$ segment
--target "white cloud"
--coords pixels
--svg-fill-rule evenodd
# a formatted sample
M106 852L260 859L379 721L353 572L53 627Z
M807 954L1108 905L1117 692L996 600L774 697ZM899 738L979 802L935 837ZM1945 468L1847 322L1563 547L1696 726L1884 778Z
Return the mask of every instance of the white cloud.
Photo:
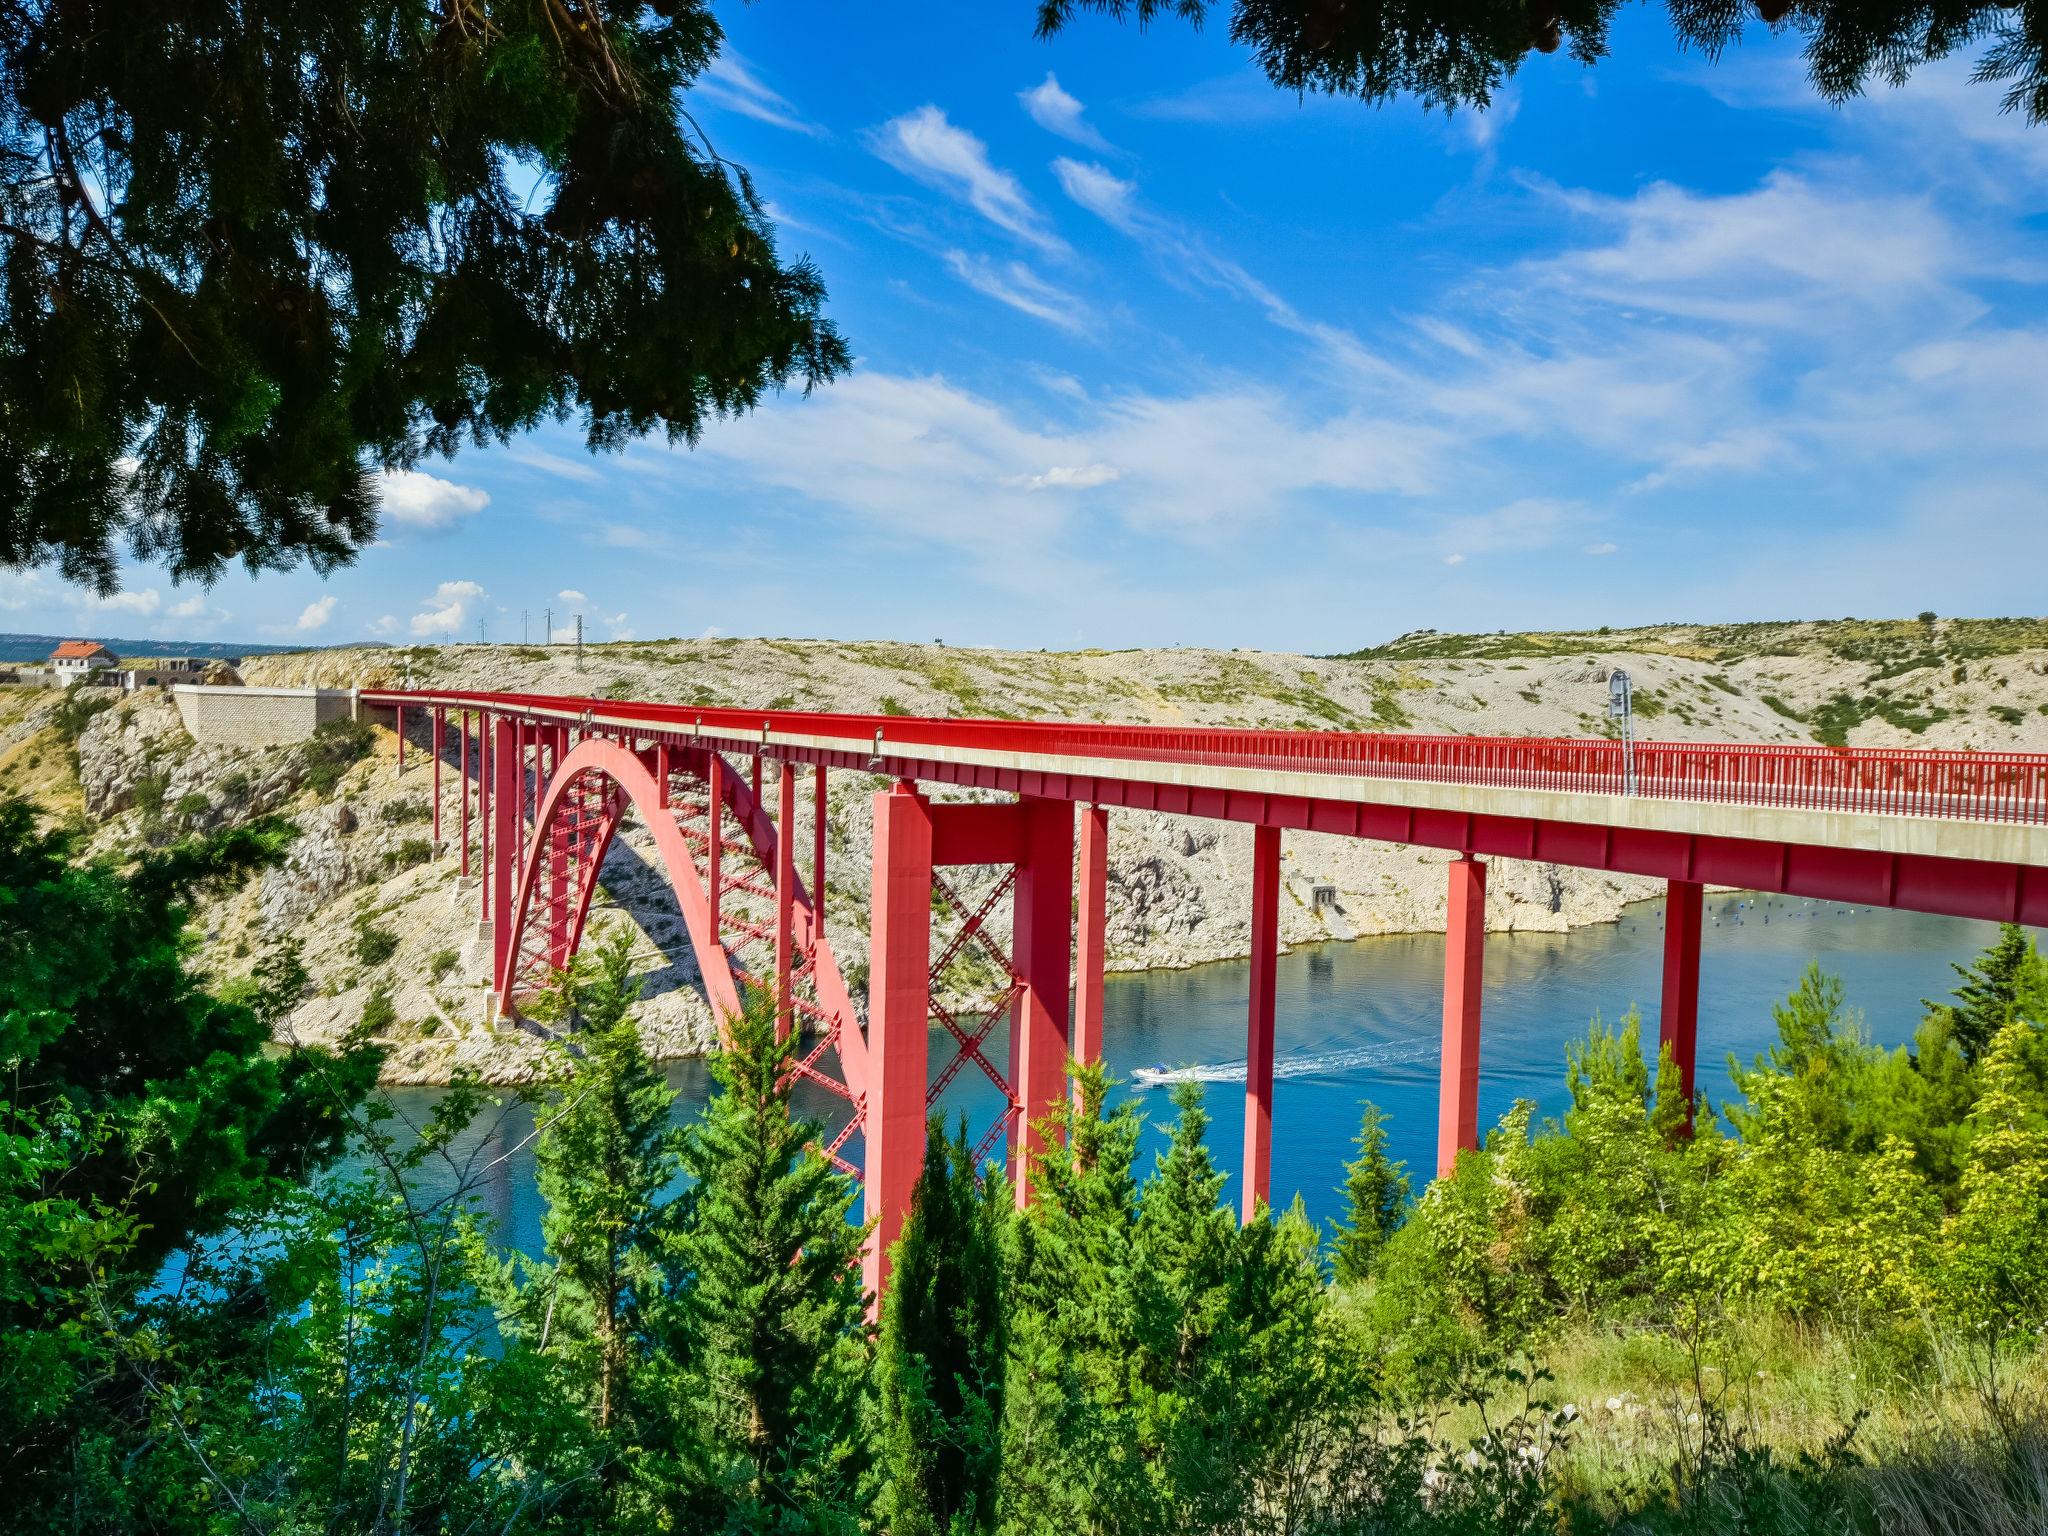
M819 126L804 119L794 104L762 82L742 57L726 45L695 84L695 90L716 105L773 126L807 135L818 135L823 131Z
M556 594L557 600L574 605L580 605L588 602L587 594L575 589L562 589Z
M1602 541L1587 544L1584 548L1584 554L1597 557L1610 555L1617 552L1618 547L1615 543L1607 541Z
M294 625L295 630L302 633L310 633L321 629L329 622L337 602L336 597L330 594L311 602L303 608Z
M382 477L382 511L394 521L406 527L430 531L446 528L483 509L490 502L489 494L479 488L461 485L421 471L385 471Z
M87 596L82 605L87 610L105 613L117 612L142 617L147 617L156 614L162 605L162 594L154 587L120 591L106 596Z
M1079 162L1065 156L1053 161L1053 169L1067 197L1125 233L1135 233L1134 199L1136 190L1135 183L1117 177L1098 164Z
M379 617L370 624L369 628L372 633L379 636L388 636L395 633L399 627L399 622L395 616L387 614Z
M207 605L207 596L203 593L195 593L190 597L174 605L167 610L167 616L186 619L197 618L205 612Z
M1483 155L1488 154L1496 148L1501 134L1517 117L1520 104L1519 92L1509 87L1497 93L1488 109L1464 108L1453 121L1459 125L1468 144Z
M1120 478L1121 471L1112 466L1099 463L1076 467L1055 466L1042 473L1022 477L1009 482L1033 491L1052 489L1086 489L1110 483Z
M1039 85L1018 93L1018 98L1035 123L1051 133L1100 152L1109 152L1110 147L1094 127L1083 120L1083 104L1060 86L1054 74L1049 71L1044 81Z
M432 596L424 601L421 609L409 622L410 634L421 638L442 635L453 636L465 629L473 611L471 605L486 596L485 590L477 583L466 579L441 582Z
M951 249L943 254L946 264L962 282L1005 305L1067 331L1078 332L1087 329L1086 308L1078 297L1044 281L1022 261L999 262Z
M938 106L928 105L883 124L870 135L871 146L884 160L910 176L963 201L990 222L1019 239L1050 253L1064 253L1067 248L1013 175L990 162L986 145L977 136L950 123Z
M513 462L563 478L583 483L601 483L604 478L603 472L596 463L589 459L576 459L546 451L526 442L511 447L506 456Z
M0 610L17 611L34 605L48 603L55 599L55 590L41 572L32 569L19 571L0 569Z
M1466 561L1466 555L1460 552L1453 552L1442 557L1442 563L1448 566L1458 566Z

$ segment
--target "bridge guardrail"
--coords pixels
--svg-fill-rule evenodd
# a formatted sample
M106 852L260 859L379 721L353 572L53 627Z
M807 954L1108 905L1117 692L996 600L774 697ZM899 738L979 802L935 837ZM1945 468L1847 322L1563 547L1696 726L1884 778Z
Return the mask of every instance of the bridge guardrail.
M366 702L501 710L572 710L587 721L592 712L665 731L709 730L757 739L765 725L794 734L843 737L867 749L877 736L906 757L922 746L1193 764L1355 777L1618 795L1626 793L1621 742L1595 738L1508 738L1111 725L729 709L538 695L379 690L364 692ZM1906 748L1841 748L1818 745L1639 742L1635 743L1635 795L1644 798L2023 824L2048 824L2048 755Z

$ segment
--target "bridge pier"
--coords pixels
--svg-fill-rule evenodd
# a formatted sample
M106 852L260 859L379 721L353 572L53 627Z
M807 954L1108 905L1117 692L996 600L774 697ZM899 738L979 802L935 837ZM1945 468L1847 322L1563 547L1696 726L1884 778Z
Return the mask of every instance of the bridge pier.
M1252 828L1252 924L1251 995L1246 1011L1244 1039L1244 1185L1240 1207L1246 1222L1273 1199L1273 995L1280 964L1280 828L1259 826Z
M1673 1056L1687 1105L1686 1122L1690 1128L1696 1084L1696 1060L1703 908L1703 885L1698 882L1673 879L1669 882L1664 927L1665 948L1659 1028L1660 1052L1667 1047Z
M469 715L467 711L458 711L458 779L460 798L459 824L460 846L460 875L466 879L470 873L470 786L470 740Z
M793 1020L791 993L794 947L793 931L795 872L793 842L795 831L795 766L785 761L778 765L776 852L774 874L775 906L774 951L774 980L778 1039L788 1038Z
M487 826L494 857L490 859L486 884L490 892L490 914L493 924L493 975L502 1010L510 1007L510 958L516 934L516 915L512 910L512 898L523 846L524 794L522 783L525 772L519 740L520 726L513 720L498 716L491 721L491 808Z
M1099 1062L1101 1054L1105 956L1108 813L1106 806L1091 805L1080 810L1078 868L1072 1056L1084 1065Z
M1479 1144L1477 1110L1484 968L1486 865L1468 852L1449 863L1437 1172L1440 1177L1452 1171L1459 1150L1476 1150Z
M1069 970L1073 938L1074 805L1070 800L1024 797L1019 801L1025 812L1023 846L1018 850L1013 923L1013 968L1023 984L1012 1006L1010 1074L1018 1105L1011 1128L1009 1161L1019 1206L1029 1200L1032 1164L1044 1149L1037 1122L1067 1096L1066 1066L1070 1048Z
M863 1106L865 1211L875 1224L864 1258L864 1284L871 1297L879 1298L887 1278L888 1250L900 1235L921 1165L925 1145L933 853L933 809L909 781L901 781L874 797L871 933L867 1051L870 1083Z

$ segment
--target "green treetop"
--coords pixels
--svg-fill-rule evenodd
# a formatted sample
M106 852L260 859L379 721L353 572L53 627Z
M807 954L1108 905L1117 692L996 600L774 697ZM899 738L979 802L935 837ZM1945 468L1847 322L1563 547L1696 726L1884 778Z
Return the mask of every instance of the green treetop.
M1411 93L1432 106L1485 108L1531 52L1553 53L1562 47L1580 64L1593 66L1608 53L1610 26L1622 0L1480 0L1368 0L1354 5L1323 0L1231 0L1229 36L1252 52L1260 68L1282 90L1356 96L1372 103ZM1945 8L1899 0L1668 0L1672 30L1681 44L1714 59L1756 22L1804 37L1809 81L1826 100L1837 103L1860 93L1873 79L1899 85L1919 66L1989 40L1974 69L1978 81L2009 82L2004 104L2036 124L2048 118L2048 12L1995 0L1966 0ZM1211 12L1210 0L1039 0L1038 35L1056 35L1082 10L1147 24L1169 12L1199 26Z
M1346 1181L1340 1192L1345 1197L1345 1216L1333 1225L1333 1272L1339 1284L1356 1282L1369 1277L1378 1254L1402 1220L1411 1186L1405 1163L1396 1163L1388 1156L1385 1117L1377 1105L1365 1103L1356 1140L1357 1155L1346 1166Z
M1013 1206L1009 1183L998 1174L979 1180L963 1120L957 1138L949 1142L936 1115L928 1126L925 1158L902 1235L893 1252L879 1351L880 1389L884 1419L888 1528L896 1536L961 1536L995 1530L1000 1473L1004 1377L1008 1361L1008 1286L1004 1245Z
M0 4L0 565L59 564L67 578L113 587L120 540L181 576L211 577L234 558L251 568L347 563L377 532L377 472L572 416L596 450L653 430L693 442L711 417L750 409L771 386L827 381L849 362L809 263L783 261L745 173L718 154L687 112L688 93L723 40L708 0L279 0L256 7L167 0L156 5Z
M714 1463L719 1495L740 1529L839 1530L852 1525L861 1503L867 1432L868 1340L859 1259L865 1229L848 1220L859 1190L818 1152L818 1126L793 1116L789 1101L793 1045L776 1039L773 999L752 998L713 1065L720 1090L683 1141L682 1165L697 1183L678 1244L678 1265L686 1278L684 1354Z

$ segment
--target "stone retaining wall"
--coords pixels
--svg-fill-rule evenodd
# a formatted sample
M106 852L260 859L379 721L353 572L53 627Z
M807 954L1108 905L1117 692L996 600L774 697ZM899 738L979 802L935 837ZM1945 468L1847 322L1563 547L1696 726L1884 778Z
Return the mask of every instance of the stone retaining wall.
M200 744L254 748L291 743L310 738L319 725L351 716L356 708L354 691L334 689L180 685L170 689L187 732Z

